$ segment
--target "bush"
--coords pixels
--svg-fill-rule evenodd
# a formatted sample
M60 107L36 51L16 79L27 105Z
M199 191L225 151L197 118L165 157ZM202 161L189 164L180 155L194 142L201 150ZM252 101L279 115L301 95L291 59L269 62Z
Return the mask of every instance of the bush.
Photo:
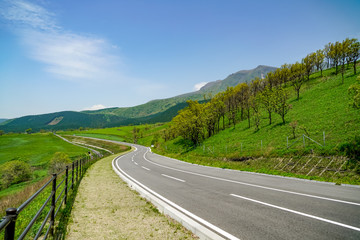
M25 162L18 160L13 160L15 161L10 161L2 165L1 168L0 172L1 178L1 189L6 188L10 186L12 184L14 184L30 180L32 175L32 171L31 170L30 165Z
M59 172L60 171L64 169L67 165L71 163L71 161L69 157L66 153L60 152L56 152L51 160L50 159L49 172L50 174Z
M354 161L359 162L360 162L360 136L355 136L354 140L348 143L341 145L340 150L341 151L345 153L348 158Z

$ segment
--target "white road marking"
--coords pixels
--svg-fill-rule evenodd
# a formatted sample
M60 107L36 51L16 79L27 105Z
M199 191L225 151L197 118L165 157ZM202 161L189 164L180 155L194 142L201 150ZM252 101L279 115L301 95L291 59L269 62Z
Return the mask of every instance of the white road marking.
M187 181L181 179L170 176L169 175L161 174L162 176L173 179L178 181L185 182Z
M121 155L123 156L118 157L113 160L113 165L115 161L116 162L117 168L120 171L128 178L140 186L144 189L168 204L173 207L182 212L188 216L194 219L208 228L222 235L231 240L238 240L240 239L236 237L227 232L212 224L192 213L181 207L164 197L147 187L136 180L127 174L121 169L117 160L121 158L126 155Z
M150 171L150 169L143 166L141 167L144 169Z
M293 210L275 205L263 202L249 198L241 196L234 194L229 194L232 196L250 201L267 206L279 209L285 211L289 212L303 216L311 218L318 220L336 225L347 228L357 231L360 231L360 228L341 223L327 219L319 217L301 212Z
M194 175L208 178L223 181L239 184L254 187L270 190L280 192L309 197L319 199L336 202L360 206L360 203L345 201L342 200L323 197L307 194L296 192L279 189L253 184L243 182L216 177L206 175L188 171L178 169L162 165L151 161L147 159L145 155L148 151L148 150L144 153L143 158L148 162L161 167L185 173Z
M138 163L136 162L133 163L136 165L138 165Z

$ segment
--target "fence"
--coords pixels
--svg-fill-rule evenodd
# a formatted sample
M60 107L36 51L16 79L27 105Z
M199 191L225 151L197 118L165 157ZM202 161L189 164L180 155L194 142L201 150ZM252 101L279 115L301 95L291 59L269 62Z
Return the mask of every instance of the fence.
M74 188L80 181L87 168L93 161L91 158L85 158L74 162L61 171L53 174L50 180L46 183L35 193L17 208L8 208L6 211L6 215L1 219L0 226L0 234L4 229L4 240L12 240L15 238L16 228L16 222L21 213L26 208L36 199L39 198L40 194L45 192L46 188L51 186L51 190L50 193L22 232L18 233L18 239L23 239L28 235L30 230L32 229L32 233L35 234L34 239L42 238L46 240L49 235L54 236L54 231L56 223L55 221L60 209L68 203L68 198L70 193L74 193ZM35 223L41 215L44 215L44 209L49 209L44 218L39 228L34 231L33 227ZM46 230L43 229L47 226Z

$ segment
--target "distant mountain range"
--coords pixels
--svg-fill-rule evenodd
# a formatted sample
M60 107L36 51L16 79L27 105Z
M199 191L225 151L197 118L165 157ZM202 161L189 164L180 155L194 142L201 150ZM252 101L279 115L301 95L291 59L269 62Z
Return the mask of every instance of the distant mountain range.
M230 75L223 80L219 80L208 83L198 91L188 93L177 96L171 98L154 100L144 104L132 107L122 108L110 108L93 111L81 111L83 112L68 111L22 117L3 121L0 120L0 130L7 132L22 132L31 127L35 132L41 129L48 130L55 130L76 129L80 127L97 128L121 126L122 125L163 122L167 122L177 115L177 112L187 106L186 101L193 100L204 101L204 95L210 93L214 95L222 91L231 86L235 86L240 83L249 82L256 77L260 78L276 68L262 65L260 65L254 69L239 71Z

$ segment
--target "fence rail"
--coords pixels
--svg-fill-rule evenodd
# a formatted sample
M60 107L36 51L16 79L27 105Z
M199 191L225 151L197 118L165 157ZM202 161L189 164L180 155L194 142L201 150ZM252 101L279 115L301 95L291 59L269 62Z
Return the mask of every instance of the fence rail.
M44 190L51 185L51 189L50 194L47 195L46 199L38 210L33 216L31 220L21 233L17 233L18 237L17 239L23 239L28 235L30 230L36 232L34 239L42 238L43 239L47 239L49 235L54 237L54 231L56 223L56 218L61 208L67 204L69 193L74 190L74 186L78 184L86 170L86 168L96 159L91 159L87 157L74 162L70 165L66 166L64 169L57 173L52 174L51 179L47 182L29 198L17 208L13 207L6 209L6 214L0 221L0 233L4 232L4 240L11 240L15 239L16 231L16 222L22 211L28 207L30 203L37 199ZM49 209L42 221L41 226L34 230L34 225L41 216L47 208Z

